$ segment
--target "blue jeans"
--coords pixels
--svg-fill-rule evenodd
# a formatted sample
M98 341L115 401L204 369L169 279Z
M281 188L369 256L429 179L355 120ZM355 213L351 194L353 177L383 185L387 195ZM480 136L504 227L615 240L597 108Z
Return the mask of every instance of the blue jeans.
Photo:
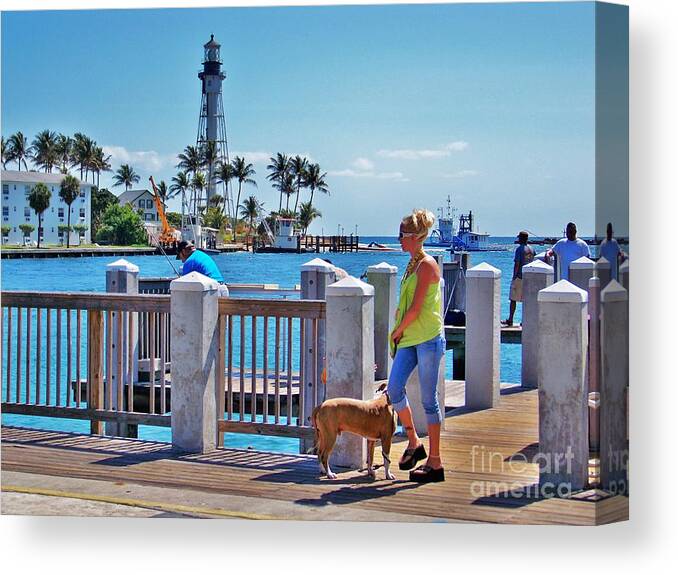
M409 405L405 389L407 381L414 368L418 367L418 373L422 402L428 425L442 422L442 416L437 395L437 386L440 363L445 350L445 339L439 335L429 340L417 345L397 349L393 362L387 388L388 395L396 412L400 411Z

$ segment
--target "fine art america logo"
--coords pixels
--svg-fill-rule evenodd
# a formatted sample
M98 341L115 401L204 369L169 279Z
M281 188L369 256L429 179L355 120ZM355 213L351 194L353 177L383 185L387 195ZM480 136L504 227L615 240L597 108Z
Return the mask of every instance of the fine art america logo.
M471 495L476 498L495 497L534 499L558 497L567 498L582 487L576 487L568 480L558 481L559 476L564 479L572 476L574 465L574 453L569 445L565 452L537 453L530 457L522 453L514 454L508 458L501 452L488 450L482 445L474 445L471 449L471 472L475 473L496 475L507 474L516 476L531 471L530 466L538 465L542 481L526 485L524 480L498 480L491 481L477 480L472 482L470 486ZM628 464L628 451L609 456L610 464L609 468L615 476L605 488L612 494L625 493L627 489L626 475ZM544 476L556 481L544 481Z

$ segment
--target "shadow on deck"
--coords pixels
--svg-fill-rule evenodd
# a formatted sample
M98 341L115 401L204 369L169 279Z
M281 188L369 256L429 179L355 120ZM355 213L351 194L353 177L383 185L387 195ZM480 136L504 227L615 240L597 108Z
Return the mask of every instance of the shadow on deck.
M532 524L569 524L590 525L628 518L628 498L617 496L595 502L590 499L591 492L578 498L561 499L539 497L537 465L529 462L538 450L538 397L536 391L505 390L498 408L478 411L467 411L462 407L449 410L441 442L441 450L446 469L445 483L420 485L409 482L408 473L395 468L396 481L383 480L383 467L377 470L377 480L373 481L362 471L336 469L340 477L334 481L319 477L315 456L270 453L250 450L220 449L207 454L179 454L165 443L6 427L2 427L2 463L5 470L56 476L125 482L286 501L320 510L327 505L343 505L364 511L386 512L469 521ZM391 460L397 461L406 445L402 438L395 438Z

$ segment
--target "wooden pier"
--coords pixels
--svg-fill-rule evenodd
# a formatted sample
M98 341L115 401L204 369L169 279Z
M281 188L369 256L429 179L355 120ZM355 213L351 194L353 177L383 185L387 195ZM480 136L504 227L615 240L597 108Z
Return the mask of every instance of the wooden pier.
M395 481L383 480L383 469L377 469L377 481L370 480L364 471L340 470L336 481L320 478L315 456L290 455L224 448L202 455L179 455L164 443L7 427L2 428L3 470L57 477L94 479L103 481L185 489L212 494L223 494L291 502L301 507L316 509L319 520L334 504L361 511L399 513L440 520L519 524L551 524L592 525L628 519L628 497L618 496L601 499L601 494L593 490L576 494L570 498L543 498L537 494L538 471L536 463L524 463L538 452L538 393L513 387L503 390L499 407L473 412L464 408L448 409L441 445L447 475L444 483L417 485L409 481L407 473L394 468ZM392 460L397 461L406 446L404 439L397 437L392 450Z

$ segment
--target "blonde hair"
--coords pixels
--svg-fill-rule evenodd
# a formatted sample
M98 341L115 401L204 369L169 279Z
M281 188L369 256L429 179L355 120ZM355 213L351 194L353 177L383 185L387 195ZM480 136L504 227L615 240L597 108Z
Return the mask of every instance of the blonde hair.
M402 220L401 225L404 232L417 234L418 239L425 239L428 235L430 230L434 224L435 220L434 214L428 210L424 209L414 209L411 215L405 216Z

